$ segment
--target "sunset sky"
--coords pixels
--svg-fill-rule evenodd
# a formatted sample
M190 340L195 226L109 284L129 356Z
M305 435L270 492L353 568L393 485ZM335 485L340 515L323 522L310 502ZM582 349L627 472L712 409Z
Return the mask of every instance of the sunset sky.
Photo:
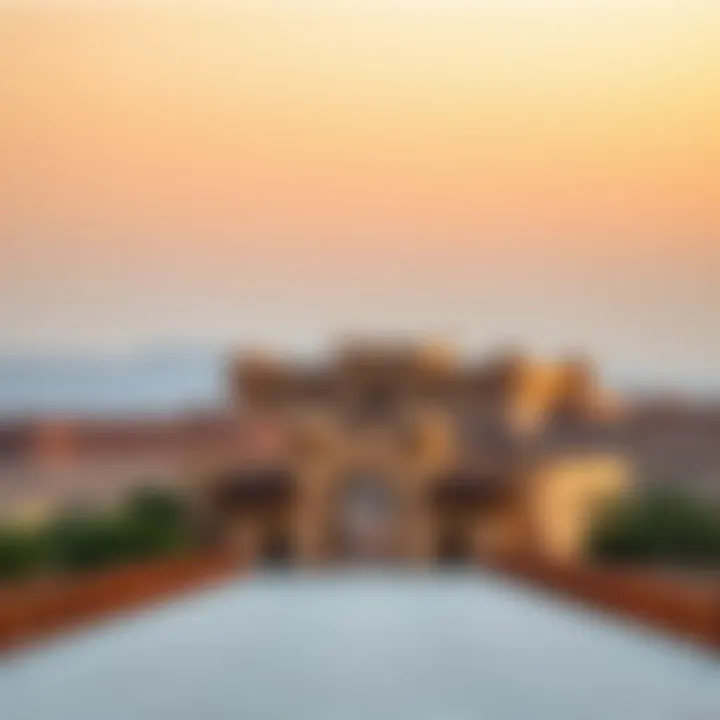
M0 19L0 352L125 353L170 343L220 347L252 342L305 350L324 345L338 331L444 335L471 349L515 340L543 354L582 347L613 372L664 382L720 384L720 3L707 0L524 0L340 2L132 3L132 10L88 2L1 6Z

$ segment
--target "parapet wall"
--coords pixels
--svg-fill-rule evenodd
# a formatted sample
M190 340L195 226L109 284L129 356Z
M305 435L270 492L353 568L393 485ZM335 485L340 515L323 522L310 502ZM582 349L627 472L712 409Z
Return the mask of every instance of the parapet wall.
M83 577L68 577L40 580L17 586L0 587L0 652L98 618L198 587L229 576L236 571L236 566L229 557L214 555L195 555L187 557L150 561L99 572Z
M623 569L553 563L533 557L507 557L493 559L489 567L500 572L549 590L558 591L569 597L599 608L609 610L648 626L659 628L671 634L695 642L720 653L720 585L717 580L693 581L683 578L657 574L645 569Z

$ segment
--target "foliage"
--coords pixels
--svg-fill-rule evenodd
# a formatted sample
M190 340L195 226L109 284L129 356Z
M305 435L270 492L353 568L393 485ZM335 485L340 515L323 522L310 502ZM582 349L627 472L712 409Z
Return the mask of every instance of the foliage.
M187 507L180 497L167 491L155 490L143 490L135 493L129 498L122 517L123 530L127 542L126 549L130 556L163 555L187 549L194 541L191 517Z
M41 535L41 544L44 550L43 554L48 565L54 569L78 571L94 569L123 558L124 542L121 523L114 517L77 512L58 519L50 524Z
M158 489L147 489L137 490L129 497L124 511L129 517L161 527L165 528L185 526L189 521L188 508L180 496L174 493Z
M606 507L598 516L590 536L589 549L591 556L602 560L636 562L651 562L708 565L720 563L720 507L708 503L676 491L655 491L650 493L625 498Z
M40 556L36 539L33 533L22 528L11 525L0 526L0 580L21 578L31 574L36 568L39 563Z
M182 499L170 491L142 490L134 493L119 507L113 510L73 511L56 518L44 526L33 531L0 526L0 579L11 579L43 570L78 572L93 570L129 561L168 555L186 550L192 546L194 540L191 519Z

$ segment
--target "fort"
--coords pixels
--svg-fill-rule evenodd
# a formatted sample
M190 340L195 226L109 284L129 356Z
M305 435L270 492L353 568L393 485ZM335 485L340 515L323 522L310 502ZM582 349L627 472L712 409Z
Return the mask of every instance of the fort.
M673 447L667 412L660 423L647 421L649 413L629 415L628 408L599 382L592 363L578 357L546 363L510 351L475 360L458 357L451 347L436 342L357 341L339 346L321 362L308 363L249 351L229 363L227 405L207 412L164 417L53 419L6 423L0 426L0 503L4 514L30 518L78 503L109 503L133 486L150 480L183 487L192 497L208 539L258 561L282 560L303 565L361 558L423 563L504 553L536 554L552 560L580 561L593 515L600 504L628 490L638 477L637 466L660 457L651 430L659 426L664 432L661 448ZM646 425L636 429L634 417L642 417Z
M623 491L630 479L627 458L596 441L615 412L615 403L598 387L589 364L576 360L544 365L508 353L476 364L462 364L447 346L430 343L354 342L340 348L325 364L308 367L258 355L242 358L233 366L231 383L238 415L244 418L246 440L253 436L252 449L241 458L216 455L197 475L205 478L204 505L210 526L246 556L283 559L304 564L366 558L420 562L469 559L482 553L534 552L564 560L580 558L592 513L601 503Z

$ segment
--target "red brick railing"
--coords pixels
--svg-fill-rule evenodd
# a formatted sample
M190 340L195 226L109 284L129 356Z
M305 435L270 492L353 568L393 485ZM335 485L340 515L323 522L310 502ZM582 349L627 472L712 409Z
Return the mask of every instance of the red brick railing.
M0 586L0 653L4 650L101 616L149 603L231 575L237 571L237 562L220 555L194 555L189 557L151 561L103 571L79 577L49 578L15 586ZM597 606L663 629L720 651L720 584L717 580L697 583L645 572L585 566L552 564L534 559L514 557L486 563L490 568Z
M493 561L488 564L491 568L552 590L556 590L592 605L608 609L720 651L720 584L717 579L703 582L641 570L553 564L533 559L516 557Z
M232 574L237 566L227 557L215 555L194 555L186 557L150 561L97 572L88 575L40 579L18 585L0 586L0 651L100 616L140 605L202 585Z

